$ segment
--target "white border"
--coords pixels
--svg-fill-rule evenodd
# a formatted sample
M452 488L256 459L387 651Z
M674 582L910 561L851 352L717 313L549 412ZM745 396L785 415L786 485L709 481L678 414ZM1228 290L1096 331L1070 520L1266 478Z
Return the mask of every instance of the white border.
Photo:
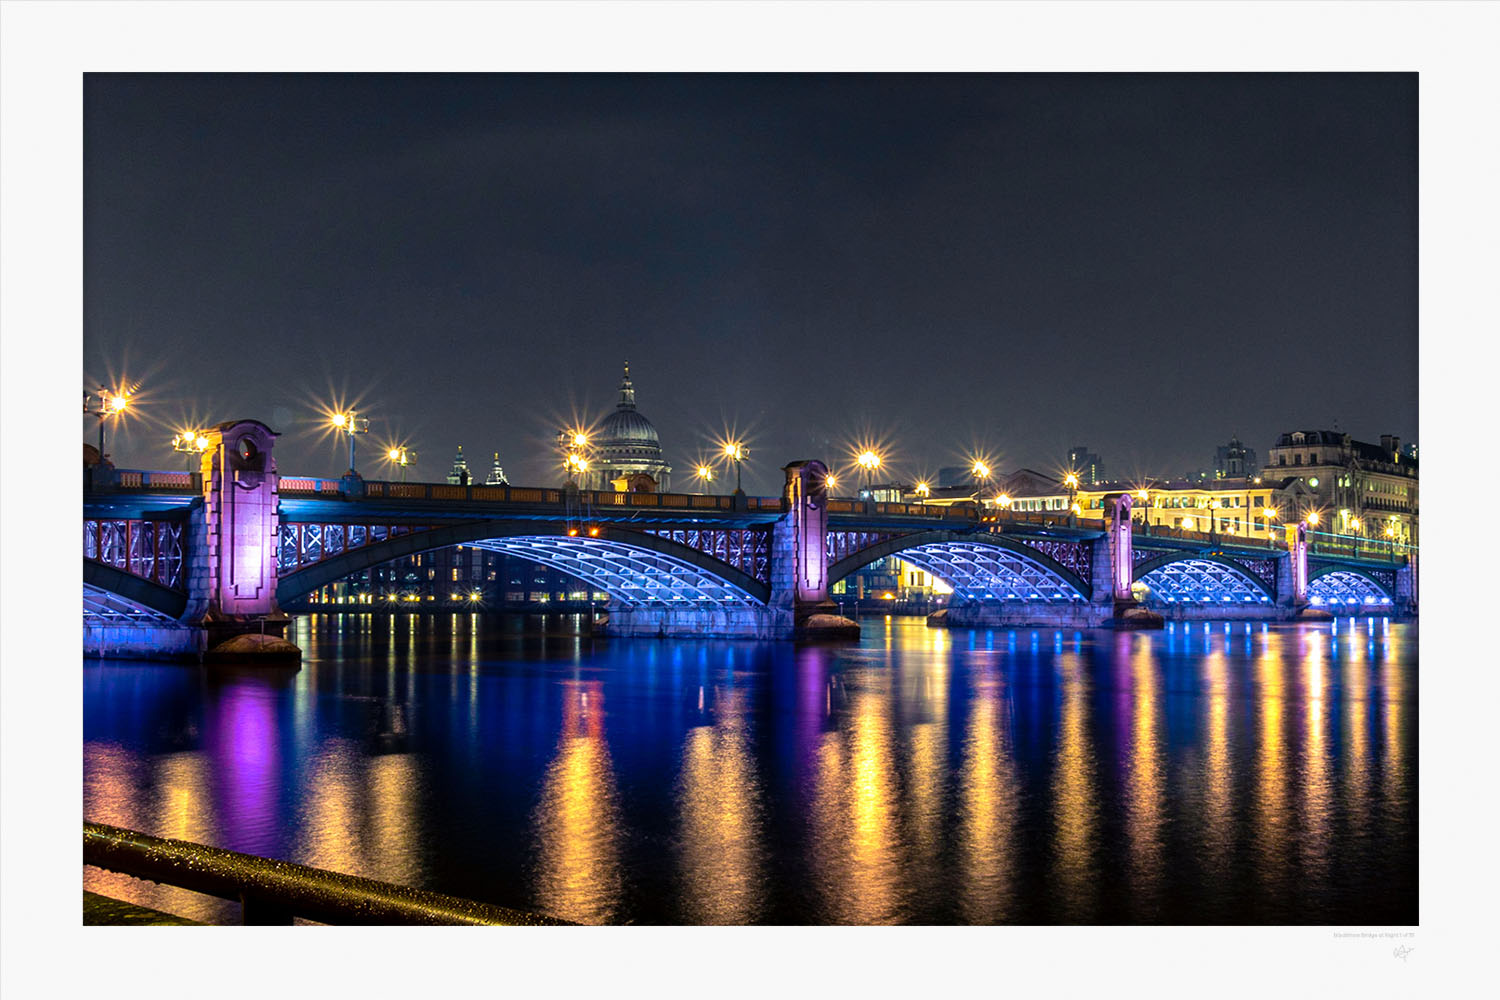
M910 994L974 986L984 995L1040 986L1069 996L1095 989L1246 996L1273 983L1297 995L1414 994L1425 984L1491 981L1477 907L1494 905L1490 848L1494 838L1492 752L1477 740L1496 710L1493 652L1465 641L1486 602L1465 527L1494 531L1486 512L1495 476L1480 405L1496 398L1481 352L1494 330L1497 137L1493 44L1500 33L1496 7L1467 4L1386 4L576 3L566 4L10 3L0 8L0 331L1 612L0 781L0 968L6 996L71 995L92 989L116 998L203 993L229 997L375 988L374 996L468 991L708 993L743 997L769 988ZM47 429L72 427L81 360L81 73L87 71L397 70L1420 71L1421 134L1421 443L1425 473L1421 743L1421 929L1408 961L1393 960L1384 941L1334 940L1329 928L596 929L577 932L347 931L158 932L80 928L77 885L81 726L77 655L77 570L68 540L76 536L76 443Z

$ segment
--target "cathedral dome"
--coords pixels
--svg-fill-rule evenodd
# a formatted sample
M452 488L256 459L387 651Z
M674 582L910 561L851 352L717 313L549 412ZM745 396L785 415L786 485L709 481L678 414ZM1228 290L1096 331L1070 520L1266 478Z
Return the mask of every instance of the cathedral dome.
M604 490L616 489L664 491L669 487L671 468L664 461L657 431L653 424L636 409L635 396L627 361L620 387L620 394L616 409L605 418L591 437L597 450L594 454L595 462L586 479L589 488Z
M600 446L607 447L613 444L630 445L644 443L660 447L657 431L648 419L634 409L617 409L603 421L599 434Z
M636 409L633 385L629 373L629 367L626 363L620 389L620 399L615 410L602 422L598 436L600 447L607 451L613 447L630 448L649 447L659 449L659 438L656 430L650 421Z

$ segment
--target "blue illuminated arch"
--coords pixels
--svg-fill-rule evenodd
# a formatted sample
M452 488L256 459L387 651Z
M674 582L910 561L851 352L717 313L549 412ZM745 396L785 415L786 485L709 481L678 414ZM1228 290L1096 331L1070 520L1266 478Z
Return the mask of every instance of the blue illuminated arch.
M1270 603L1274 596L1264 583L1229 560L1205 554L1197 554L1187 558L1171 558L1152 560L1137 569L1135 577L1147 590L1146 604L1175 605L1175 604L1229 606Z
M748 574L702 552L662 537L603 524L571 536L564 527L531 521L473 521L399 535L331 557L280 578L277 590L278 601L288 602L353 574L405 556L462 544L528 559L576 576L590 586L631 607L700 604L764 606L769 599L769 586Z
M1087 600L1088 586L1079 576L1044 554L1021 543L1000 536L938 530L891 538L861 550L829 567L830 586L864 566L893 554L952 586L956 595L965 599L1056 603Z
M1322 569L1308 580L1308 600L1314 605L1334 607L1353 607L1390 606L1394 598L1376 580L1356 570L1348 569Z

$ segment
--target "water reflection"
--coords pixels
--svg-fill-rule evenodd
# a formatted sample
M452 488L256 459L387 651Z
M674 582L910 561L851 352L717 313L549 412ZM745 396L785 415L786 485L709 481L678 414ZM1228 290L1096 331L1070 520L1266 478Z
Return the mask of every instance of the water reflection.
M1286 662L1280 635L1269 638L1255 664L1256 753L1253 775L1251 835L1260 875L1277 890L1283 891L1292 874L1288 867L1290 824L1287 796L1292 784L1285 742Z
M743 690L714 688L707 710L714 711L714 724L690 728L684 750L679 795L681 824L684 919L696 924L741 924L756 921L764 903L764 838L759 815L760 787L754 771L753 750L749 744Z
M812 856L816 880L832 924L891 924L900 918L902 880L898 853L896 787L893 771L888 675L871 674L866 679L870 687L843 691L847 705L840 728L821 733L816 751L817 771L812 820L813 835Z
M300 672L282 677L177 666L98 664L84 668L84 815L90 819L555 914L586 923L1413 922L1416 915L1416 630L1395 624L1185 626L1155 634L1039 629L949 632L897 617L868 621L865 640L849 645L591 639L564 621L521 626L441 618L351 616L297 624L309 656ZM233 906L85 868L85 886L198 919L235 919Z
M1166 806L1161 700L1150 635L1122 632L1116 638L1116 661L1128 663L1131 719L1125 804L1126 828L1130 854L1130 902L1137 920L1150 921L1159 918L1163 870L1162 828Z
M1053 841L1054 873L1059 889L1053 900L1065 923L1091 920L1097 906L1095 840L1098 823L1098 806L1094 785L1095 757L1091 738L1088 700L1091 690L1081 658L1070 652L1057 658L1057 670L1062 692L1061 720L1053 765Z
M619 810L610 753L604 738L603 685L598 682L563 681L563 727L552 763L548 766L535 819L538 847L535 894L544 913L583 924L608 924L619 910L622 885Z
M994 673L987 672L975 681L971 696L973 700L964 740L959 785L961 799L958 818L961 917L969 923L998 923L1013 918L1016 865L1014 842L1018 810L1018 793L1011 742L1011 720L1004 682Z

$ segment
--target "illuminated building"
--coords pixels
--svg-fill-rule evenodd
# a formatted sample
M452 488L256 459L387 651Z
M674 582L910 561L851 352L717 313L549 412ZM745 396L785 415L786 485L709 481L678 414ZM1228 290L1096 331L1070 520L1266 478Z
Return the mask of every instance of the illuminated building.
M637 410L634 390L627 361L619 388L620 397L615 411L604 420L598 432L590 437L589 469L580 477L580 488L604 491L635 492L665 492L669 490L671 467L664 462L657 432L652 423Z
M492 469L485 481L485 485L491 486L500 485L508 485L508 481L505 476L499 459L498 452L494 452L494 456Z
M457 485L468 485L471 480L466 460L463 455L462 446L459 445L452 469L447 477L447 483Z
M1310 489L1323 513L1325 530L1418 545L1419 492L1417 459L1412 449L1402 450L1400 438L1382 434L1379 445L1355 440L1341 431L1313 430L1282 433L1271 450L1264 474L1299 478Z

